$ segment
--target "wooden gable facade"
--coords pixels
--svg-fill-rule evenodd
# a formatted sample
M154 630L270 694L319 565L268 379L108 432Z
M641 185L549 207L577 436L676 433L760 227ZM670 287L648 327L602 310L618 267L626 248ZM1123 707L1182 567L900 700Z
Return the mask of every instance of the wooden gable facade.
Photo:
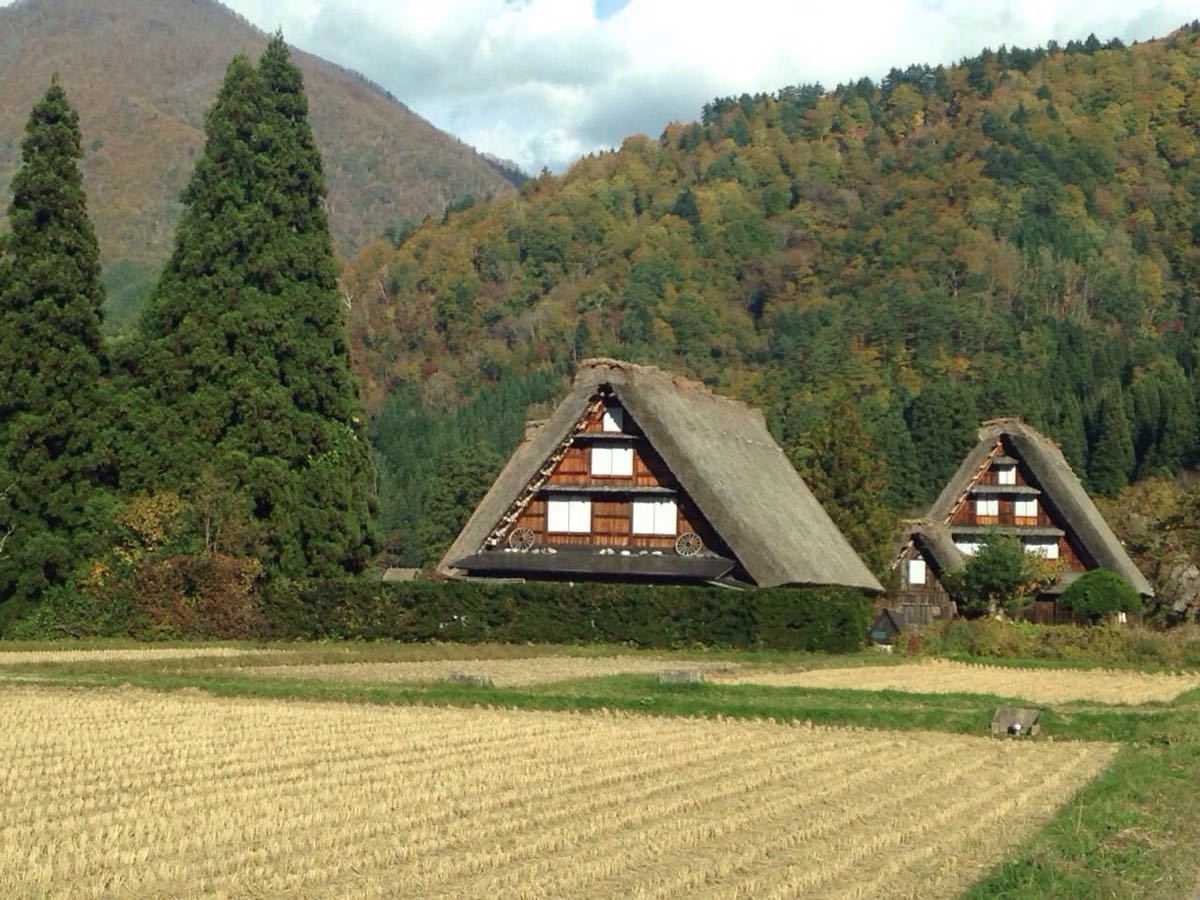
M610 390L601 390L589 401L587 414L561 451L551 460L549 473L524 497L511 522L505 522L489 536L488 546L520 550L536 547L565 551L580 548L604 548L660 554L666 550L683 556L718 555L729 558L729 552L628 411Z
M1001 437L997 439L974 476L965 487L945 522L957 550L965 556L973 556L987 533L1010 535L1019 539L1026 551L1059 561L1063 571L1082 572L1087 568L1082 561L1078 539L1072 536L1066 518L1055 506L1054 499L1043 490L1028 468Z

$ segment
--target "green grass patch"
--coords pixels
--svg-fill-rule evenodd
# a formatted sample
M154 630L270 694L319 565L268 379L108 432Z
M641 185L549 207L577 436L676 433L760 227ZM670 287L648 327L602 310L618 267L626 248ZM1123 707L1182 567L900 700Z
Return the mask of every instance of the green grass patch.
M1018 851L965 894L966 900L992 900L998 898L1188 898L1196 896L1200 870L1195 847L1200 846L1200 737L1195 731L1188 739L1125 747L1109 767L1060 810L1051 823L1026 842Z

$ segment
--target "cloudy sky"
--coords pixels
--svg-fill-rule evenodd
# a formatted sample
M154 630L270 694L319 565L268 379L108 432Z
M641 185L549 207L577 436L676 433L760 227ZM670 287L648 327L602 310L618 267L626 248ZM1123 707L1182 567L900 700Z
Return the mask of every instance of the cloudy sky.
M438 126L484 151L514 160L528 171L559 170L586 152L617 145L634 131L657 136L668 121L696 119L702 104L716 96L772 90L794 83L819 81L828 87L866 75L878 80L889 68L914 62L947 63L1001 44L1031 46L1095 34L1103 40L1117 36L1128 42L1162 35L1200 15L1198 0L822 0L504 0L224 0L248 19L268 31L281 26L290 43L366 74Z

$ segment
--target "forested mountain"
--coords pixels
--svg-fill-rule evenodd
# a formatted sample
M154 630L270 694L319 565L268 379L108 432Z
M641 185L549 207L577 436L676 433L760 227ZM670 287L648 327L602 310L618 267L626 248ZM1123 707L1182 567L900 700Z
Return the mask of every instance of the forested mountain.
M84 143L83 166L90 210L96 224L111 302L110 323L126 323L149 276L165 261L181 207L179 195L204 144L203 115L212 103L229 58L238 50L257 57L268 38L215 0L22 0L0 11L0 184L6 189L18 164L24 118L56 70L80 114ZM403 104L360 76L310 55L296 52L312 104L312 124L323 155L330 189L327 207L337 248L349 254L386 229L436 216L455 201L511 191L508 173L408 110Z
M1095 39L1033 50L1000 48L948 68L916 65L829 91L813 84L711 102L696 123L670 125L658 139L631 136L619 150L582 159L561 177L543 175L510 196L456 211L444 221L367 248L343 274L358 365L376 411L376 443L383 456L385 513L399 557L413 563L430 559L447 475L484 484L519 434L525 406L561 390L554 376L585 355L613 355L679 370L762 407L785 447L853 522L881 503L890 516L921 508L956 464L982 417L1018 414L1055 437L1093 489L1111 495L1133 477L1174 471L1197 456L1196 401L1200 339L1200 25L1191 25L1165 39L1128 47ZM839 445L860 485L817 469L811 449ZM429 449L418 457L402 449L402 433Z

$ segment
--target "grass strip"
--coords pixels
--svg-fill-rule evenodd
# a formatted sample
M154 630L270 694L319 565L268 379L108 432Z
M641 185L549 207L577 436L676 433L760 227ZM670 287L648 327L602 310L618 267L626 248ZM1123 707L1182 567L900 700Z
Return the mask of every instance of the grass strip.
M20 683L118 687L128 685L154 690L201 689L220 696L377 703L469 706L486 705L535 710L625 710L653 715L752 718L810 721L819 724L887 730L935 730L961 734L987 734L995 708L1007 700L981 694L918 694L896 691L710 684L665 684L645 675L619 675L520 687L491 687L442 682L417 684L337 682L321 679L280 678L212 672L152 672L131 668L122 672L49 672L19 675ZM1042 719L1045 736L1055 739L1156 743L1183 739L1190 734L1200 734L1200 709L1193 704L1138 708L1073 705L1045 709Z
M1075 796L1047 825L963 896L967 900L992 900L996 898L1167 898L1175 900L1197 896L1200 868L1195 851L1200 841L1200 737L1194 731L1190 740L1125 747L1109 767Z

